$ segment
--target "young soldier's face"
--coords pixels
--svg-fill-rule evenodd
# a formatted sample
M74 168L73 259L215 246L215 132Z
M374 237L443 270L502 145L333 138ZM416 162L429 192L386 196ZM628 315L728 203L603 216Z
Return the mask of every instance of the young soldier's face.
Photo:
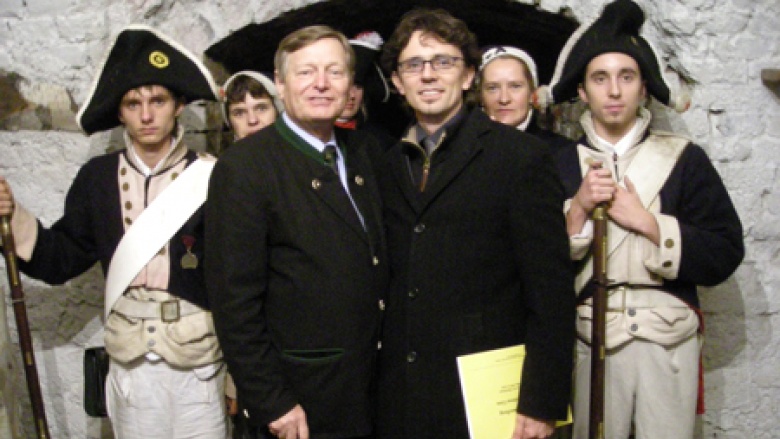
M336 38L323 38L288 55L286 71L277 73L276 86L285 106L285 112L297 124L307 131L317 131L327 126L329 131L344 109L352 80L347 63L347 52ZM283 73L284 78L278 77Z
M635 124L639 109L646 95L646 91L637 62L631 57L625 54L615 52L600 55L592 59L587 67L583 84L579 88L579 94L581 98L588 106L592 114L593 121L596 132L606 140L615 141L623 137Z
M480 89L481 100L486 113L495 121L515 127L523 123L529 114L532 90L531 79L526 74L526 69L520 60L510 57L503 57L492 61L481 71L482 79Z
M364 88L356 84L353 84L350 89L347 103L339 118L341 120L349 121L356 117L362 105L364 94Z
M276 110L270 97L266 95L256 98L247 92L243 101L229 104L228 117L236 139L237 140L241 139L269 125L275 121L276 117Z
M169 90L163 86L151 85L130 90L123 96L119 109L119 117L134 145L138 148L150 150L158 150L168 146L176 123L176 119L183 110L184 105L177 102Z
M474 67L465 67L462 52L457 46L440 41L434 36L424 34L420 31L414 31L409 42L399 55L399 67L392 75L392 80L399 91L405 98L414 111L418 122L433 128L439 127L456 114L463 104L463 91L470 89L475 73ZM423 68L419 71L409 67L415 66L419 69L421 63Z

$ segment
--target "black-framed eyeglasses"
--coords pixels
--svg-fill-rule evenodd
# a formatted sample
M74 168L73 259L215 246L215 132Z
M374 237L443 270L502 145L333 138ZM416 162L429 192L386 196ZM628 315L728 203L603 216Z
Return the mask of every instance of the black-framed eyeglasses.
M452 56L448 55L437 55L432 58L427 60L420 57L414 57L398 63L398 72L405 74L415 74L420 73L424 70L425 64L429 63L434 71L447 70L453 68L459 60L463 60L463 57Z

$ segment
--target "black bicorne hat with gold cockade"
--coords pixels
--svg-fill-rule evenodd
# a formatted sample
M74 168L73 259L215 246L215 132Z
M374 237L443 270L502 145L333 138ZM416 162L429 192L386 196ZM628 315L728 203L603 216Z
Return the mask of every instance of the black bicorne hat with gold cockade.
M109 130L121 124L118 115L121 99L128 90L147 85L161 85L189 102L200 100L217 100L217 87L210 73L203 63L185 48L167 36L148 26L135 24L128 26L121 31L96 76L88 96L76 117L77 123L87 135L100 131Z
M587 66L593 58L605 53L617 52L631 56L639 65L648 93L663 104L680 112L684 112L690 106L690 100L688 95L670 86L664 77L662 71L664 64L650 43L638 33L645 20L644 11L633 0L616 0L605 6L600 17L589 25L582 25L574 32L563 48L557 62L554 74L549 85L540 87L535 94L534 98L536 105L541 107L564 102L578 96L578 85L582 83Z

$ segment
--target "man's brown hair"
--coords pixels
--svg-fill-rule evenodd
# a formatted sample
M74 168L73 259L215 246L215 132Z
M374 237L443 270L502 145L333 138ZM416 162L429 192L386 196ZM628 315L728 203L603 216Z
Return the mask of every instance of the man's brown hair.
M444 43L453 45L459 48L463 55L466 67L472 67L476 69L481 61L481 54L479 50L476 37L468 28L465 22L453 16L444 9L435 9L417 8L406 13L401 19L395 30L383 47L381 62L384 69L388 72L392 72L397 69L400 54L409 43L412 35L415 31L420 31L425 35L431 36Z
M284 82L284 78L286 73L288 56L292 53L323 39L330 38L336 39L342 46L347 56L347 66L350 77L354 77L355 62L355 58L353 50L346 37L340 32L328 26L320 25L315 25L302 28L287 35L280 43L277 49L274 59L274 65L279 82Z

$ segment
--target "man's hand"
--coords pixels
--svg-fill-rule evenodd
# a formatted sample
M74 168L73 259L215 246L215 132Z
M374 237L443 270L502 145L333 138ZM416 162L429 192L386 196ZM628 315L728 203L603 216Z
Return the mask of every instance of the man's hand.
M0 175L0 216L9 216L13 213L14 205L14 200L12 192L10 186L6 180Z
M591 212L599 203L611 201L617 189L617 185L613 179L610 171L603 168L602 162L598 161L592 163L589 170L583 178L582 184L572 199L569 211L566 216L567 226L567 230L570 236L575 235L580 233Z
M643 206L635 187L628 177L624 177L625 189L618 186L610 206L607 211L608 214L612 220L623 228L644 236L657 245L660 239L660 233L657 222L654 216Z
M309 431L304 410L300 405L296 405L294 408L280 418L274 421L269 424L269 431L280 439L309 439Z
M515 428L511 439L544 439L548 438L553 434L555 422L554 420L539 420L518 413L517 415Z
M576 203L589 214L598 203L611 201L617 189L617 183L613 180L611 171L602 167L602 162L594 162L584 177L581 185L577 193L574 197L573 203Z

